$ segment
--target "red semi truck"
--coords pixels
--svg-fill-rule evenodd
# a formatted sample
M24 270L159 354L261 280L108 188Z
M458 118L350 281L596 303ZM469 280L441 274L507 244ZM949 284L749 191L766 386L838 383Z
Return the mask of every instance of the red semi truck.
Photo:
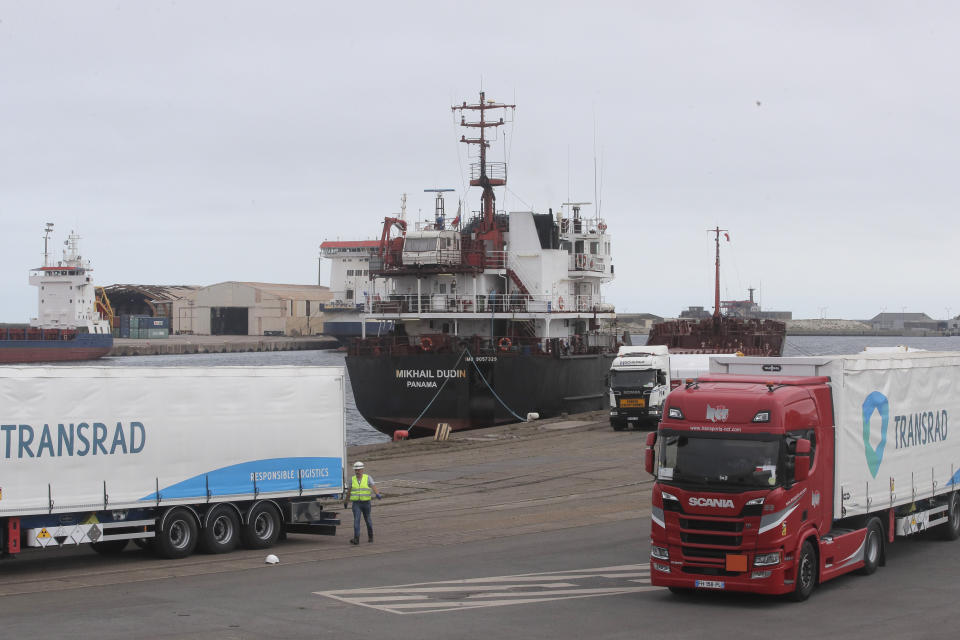
M949 418L960 414L960 353L907 352L795 358L715 358L710 372L670 393L658 431L647 435L646 470L656 476L652 498L651 583L676 591L721 590L790 595L795 600L805 600L818 584L854 570L870 575L884 562L884 549L896 538L935 528L949 541L960 537L960 437L949 429Z

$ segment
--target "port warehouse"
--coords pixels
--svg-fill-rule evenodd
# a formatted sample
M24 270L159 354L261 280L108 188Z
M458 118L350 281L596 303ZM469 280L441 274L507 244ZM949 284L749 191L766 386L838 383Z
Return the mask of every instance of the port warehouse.
M114 284L103 288L112 309L115 334L119 337L123 316L148 316L156 318L168 318L170 334L221 335L249 335L254 336L275 335L298 336L319 335L323 333L323 305L331 299L329 288L325 286L229 281L206 286Z

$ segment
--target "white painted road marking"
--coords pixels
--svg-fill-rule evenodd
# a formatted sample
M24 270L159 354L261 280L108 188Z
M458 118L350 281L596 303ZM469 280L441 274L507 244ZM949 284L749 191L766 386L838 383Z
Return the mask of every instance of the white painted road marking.
M660 589L650 585L648 564L615 566L541 573L500 576L377 587L322 591L313 593L347 603L399 614L430 613L479 608L635 593Z

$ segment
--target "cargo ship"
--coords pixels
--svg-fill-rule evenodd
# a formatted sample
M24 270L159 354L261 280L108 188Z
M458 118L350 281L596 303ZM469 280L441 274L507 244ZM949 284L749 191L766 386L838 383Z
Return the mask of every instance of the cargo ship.
M602 321L614 319L613 307L602 299L601 286L615 277L610 252L612 237L603 218L583 214L586 202L564 202L557 212L497 211L495 189L507 186L507 163L486 160L494 129L504 125L515 106L488 100L482 91L478 103L454 106L462 126L475 133L460 138L480 159L471 165L469 185L480 189L480 209L466 217L459 210L451 221L445 211L444 189L427 189L435 194L433 220L412 225L402 216L384 218L379 244L370 262L369 276L390 283L387 291L364 300L362 329L368 321L393 324L387 336L363 336L349 344L346 362L358 410L371 425L390 436L399 430L412 437L435 434L445 424L452 431L485 427L524 420L534 413L542 417L603 408L607 398L603 381L616 352L615 336L600 329Z
M697 320L671 320L653 324L647 339L647 345L666 345L671 353L727 354L737 352L750 356L782 356L787 326L784 322L770 319L737 317L721 314L720 287L720 234L726 231L717 227L708 231L715 234L715 303L713 316Z
M82 258L79 252L80 236L72 231L66 240L62 260L55 263L51 260L48 248L53 225L48 222L44 234L44 265L30 271L29 283L38 288L38 317L31 320L29 325L0 327L0 364L92 360L107 354L114 343L109 322L103 318L98 301L91 274L92 268L89 261Z

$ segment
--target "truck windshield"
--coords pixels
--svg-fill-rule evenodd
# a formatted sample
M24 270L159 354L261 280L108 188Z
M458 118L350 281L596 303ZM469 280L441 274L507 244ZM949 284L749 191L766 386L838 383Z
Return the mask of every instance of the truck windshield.
M651 369L646 370L626 371L611 371L611 386L616 389L652 387L657 384L657 370Z
M746 437L695 435L681 433L661 432L658 479L683 484L692 484L718 486L726 485L738 487L766 488L776 485L782 474L778 474L778 463L780 451L780 439L773 435L762 440L755 436Z

